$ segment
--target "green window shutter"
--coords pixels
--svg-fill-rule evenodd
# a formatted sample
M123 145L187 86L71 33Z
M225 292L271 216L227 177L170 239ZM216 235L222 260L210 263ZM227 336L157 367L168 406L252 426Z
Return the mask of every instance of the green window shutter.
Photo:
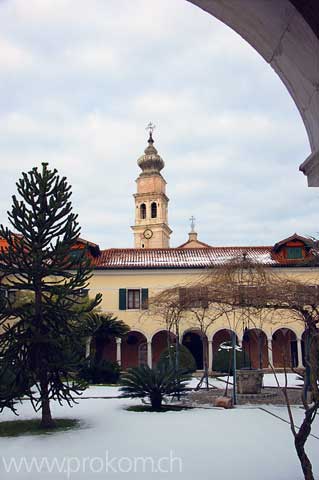
M126 310L126 289L124 288L120 288L119 291L119 310Z
M142 288L141 291L142 305L142 309L148 309L148 289L146 288Z
M287 258L290 259L298 259L302 258L302 248L300 247L288 247L287 250Z

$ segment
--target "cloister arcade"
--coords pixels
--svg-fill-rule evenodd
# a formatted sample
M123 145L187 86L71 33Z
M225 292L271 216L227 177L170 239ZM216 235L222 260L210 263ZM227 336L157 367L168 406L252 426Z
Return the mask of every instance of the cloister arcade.
M236 332L237 345L245 352L249 361L249 367L267 369L272 365L276 368L302 368L305 364L305 353L306 331L300 337L292 328L281 326L269 334L262 330L255 328L247 329L243 332ZM103 359L119 363L123 369L144 364L155 367L160 358L161 353L170 345L175 344L176 338L172 332L163 329L157 331L150 335L143 331L131 330L123 339L111 338L106 341L101 355ZM232 329L222 328L209 335L204 335L197 329L188 329L181 333L180 342L190 350L195 359L198 371L203 369L204 348L207 352L208 366L209 371L213 371L214 357L219 350L222 343L231 341L232 335Z

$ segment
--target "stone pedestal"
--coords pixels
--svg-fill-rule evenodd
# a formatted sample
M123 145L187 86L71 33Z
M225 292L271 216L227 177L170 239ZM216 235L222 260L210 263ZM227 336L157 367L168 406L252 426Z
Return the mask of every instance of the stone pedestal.
M237 390L237 394L260 394L262 388L263 372L260 370L236 370Z

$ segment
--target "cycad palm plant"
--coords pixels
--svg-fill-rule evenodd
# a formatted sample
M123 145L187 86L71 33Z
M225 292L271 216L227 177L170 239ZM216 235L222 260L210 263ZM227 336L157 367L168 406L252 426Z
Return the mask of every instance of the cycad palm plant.
M190 374L183 371L178 372L177 376L175 368L163 363L152 369L149 366L145 365L128 369L121 379L122 386L121 391L123 395L133 398L143 398L148 397L150 401L153 410L161 410L163 399L166 395L175 395L185 393L187 382L190 378Z

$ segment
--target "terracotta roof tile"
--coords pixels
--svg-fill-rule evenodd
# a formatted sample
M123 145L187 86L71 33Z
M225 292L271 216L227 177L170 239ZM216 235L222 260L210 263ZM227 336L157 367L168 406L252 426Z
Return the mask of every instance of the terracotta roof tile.
M170 249L109 249L101 251L101 255L94 261L94 268L107 269L154 269L177 268L206 268L221 265L232 259L246 254L246 258L254 262L270 266L282 265L271 256L272 247L266 246L264 247L211 247L203 249L196 248L192 249L168 248Z

